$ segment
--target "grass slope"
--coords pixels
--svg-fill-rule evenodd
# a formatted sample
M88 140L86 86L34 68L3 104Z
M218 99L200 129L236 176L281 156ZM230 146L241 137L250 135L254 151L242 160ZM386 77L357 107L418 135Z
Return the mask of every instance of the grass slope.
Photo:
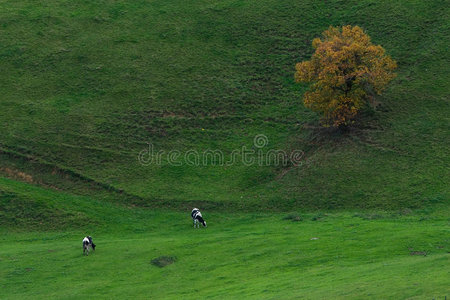
M442 1L308 1L286 2L271 0L252 1L236 0L186 2L181 0L131 1L47 1L43 3L21 0L0 2L0 126L0 172L5 174L22 172L47 185L71 189L64 176L52 178L52 167L146 200L167 202L206 201L251 210L270 208L380 208L423 207L432 202L448 199L449 123L448 81L449 9ZM399 63L398 77L381 99L382 108L365 117L359 128L346 135L325 133L316 129L317 117L301 105L301 95L305 88L293 83L294 63L308 58L312 51L311 41L329 25L358 24ZM306 152L303 164L296 168L245 166L240 162L226 168L207 164L202 167L161 165L141 166L136 158L150 141L158 151L220 149L227 155L244 145L251 148L255 134L265 134L269 139L268 149L300 149ZM45 168L27 169L27 161L44 164Z
M46 299L50 298L73 299L86 296L111 299L134 298L158 298L175 299L222 298L345 299L442 299L450 293L449 287L448 254L450 250L448 216L448 208L395 212L375 211L371 212L293 213L289 215L278 213L238 213L230 215L219 213L203 212L209 227L193 230L188 210L182 213L125 206L49 190L0 178L0 190L15 195L19 199L33 199L62 212L69 212L75 215L70 224L62 222L66 218L39 208L33 209L35 213L46 213L38 229L32 220L19 224L0 224L0 299ZM86 257L82 256L81 240L88 231L97 245L97 251ZM162 268L152 265L151 261L161 256L176 257L175 262ZM5 204L5 198L0 195L0 205ZM85 222L84 217L87 213L91 221Z

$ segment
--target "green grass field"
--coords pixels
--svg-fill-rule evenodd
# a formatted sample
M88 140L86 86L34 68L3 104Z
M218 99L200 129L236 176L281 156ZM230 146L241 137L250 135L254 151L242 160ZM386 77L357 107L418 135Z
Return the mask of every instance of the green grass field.
M450 297L450 201L450 134L450 56L450 6L444 1L407 1L339 0L317 1L244 0L198 1L164 0L48 0L44 1L6 0L0 3L0 299L80 298L141 298L372 299L443 299ZM359 25L398 62L397 77L380 98L377 109L367 109L347 132L320 129L318 116L302 105L302 94L308 87L294 83L295 64L313 54L312 40L330 26ZM263 150L304 151L300 165L245 165L240 152L232 165L220 166L212 158L199 166L160 164L141 165L137 157L151 144L157 152L221 150L227 158L244 146L255 151L254 136L263 135L269 140ZM193 230L189 214L192 207L200 207L209 225L206 229ZM82 256L81 239L92 234L98 250L87 258ZM160 268L150 263L162 255L176 258L173 264Z
M123 229L110 232L96 232L97 251L85 258L81 254L82 232L74 232L5 234L1 239L2 252L0 256L2 299L37 299L90 297L116 299L171 298L178 299L219 298L346 299L352 298L393 299L442 299L449 294L448 243L441 236L449 231L442 228L446 223L442 218L434 218L421 222L419 216L390 218L368 221L346 214L331 214L322 221L308 220L301 222L282 221L282 215L251 214L222 220L217 214L208 217L213 224L205 230L192 231L188 214L169 214L173 219L168 226L163 213L147 213L148 220L133 221L138 228L129 232ZM163 255L176 256L176 263L162 268L152 265L151 260ZM427 255L410 255L411 249L426 251ZM318 241L309 239L318 236Z
M2 179L0 187L18 199L33 197L36 203L45 203L55 209L81 216L91 215L92 223L64 223L68 217L39 219L41 226L58 228L47 232L36 230L24 230L19 226L14 229L0 232L0 299L36 299L89 297L115 299L171 298L176 299L220 298L345 299L353 298L392 299L442 299L449 294L449 242L448 209L387 212L378 211L344 212L239 213L231 215L214 212L203 213L210 226L193 230L189 212L176 212L128 207L65 194ZM82 254L81 241L87 231L91 233L97 246L96 251L85 258ZM176 257L174 263L161 268L151 264L152 260L161 256ZM22 224L26 224L28 218L23 215Z

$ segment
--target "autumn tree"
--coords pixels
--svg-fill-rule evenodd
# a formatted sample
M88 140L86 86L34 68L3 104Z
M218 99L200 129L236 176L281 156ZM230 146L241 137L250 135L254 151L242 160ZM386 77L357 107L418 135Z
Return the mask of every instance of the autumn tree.
M397 64L387 55L381 46L372 44L369 37L360 27L347 25L340 28L330 26L328 30L324 31L321 38L315 38L312 43L315 51L310 60L296 64L295 78L297 82L307 82L312 83L309 90L304 95L304 102L305 106L322 114L322 122L324 126L345 127L352 123L358 113L366 103L370 103L374 96L380 94L395 76L393 72Z

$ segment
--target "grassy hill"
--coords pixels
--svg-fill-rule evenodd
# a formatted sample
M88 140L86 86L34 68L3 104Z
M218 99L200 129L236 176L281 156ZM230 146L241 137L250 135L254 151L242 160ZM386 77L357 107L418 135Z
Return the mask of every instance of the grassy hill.
M38 4L30 1L5 1L0 4L0 121L0 171L3 175L77 193L91 193L92 186L122 195L124 200L154 206L182 207L201 202L208 207L230 207L248 210L304 208L308 209L424 207L430 203L448 199L449 100L448 96L449 66L449 9L440 1L351 1L301 2L227 0L218 2L196 1L188 4L184 1L50 1ZM294 63L309 58L312 52L311 41L330 25L358 24L399 63L398 77L380 100L382 104L378 110L366 114L357 127L345 134L333 133L319 129L317 116L303 107L301 97L306 87L294 84ZM151 143L156 151L221 150L228 157L234 149L253 148L253 138L258 134L266 135L270 143L263 149L300 150L306 152L300 166L246 166L239 162L225 168L211 163L201 166L140 165L137 156Z
M34 1L0 1L0 275L0 299L97 298L178 298L387 299L443 299L450 294L448 265L449 241L449 87L450 9L445 1L313 1L245 0L197 1L166 0ZM348 132L336 132L318 127L318 116L303 107L301 99L306 86L294 84L294 64L311 57L311 41L330 25L338 26L347 24L360 26L398 62L398 76L380 99L377 110L367 110ZM284 165L245 164L242 147L257 151L281 150L288 154L301 149L301 163ZM234 163L221 166L214 156L197 165L167 163L168 152L219 150ZM193 230L189 213L193 206L201 208L209 228ZM87 257L82 257L80 241L88 234L93 236L98 250ZM162 163L144 164L149 146L164 153ZM161 268L151 263L166 255L173 263ZM262 138L265 147L258 148L254 137Z

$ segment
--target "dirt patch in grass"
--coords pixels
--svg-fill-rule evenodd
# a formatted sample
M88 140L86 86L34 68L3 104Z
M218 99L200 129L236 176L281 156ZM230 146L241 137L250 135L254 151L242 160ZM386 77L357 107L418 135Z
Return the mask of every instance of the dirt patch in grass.
M16 179L27 182L28 183L35 183L35 182L32 176L23 172L9 168L0 168L0 172L5 174L6 175L10 178Z
M151 261L151 264L156 266L162 268L175 262L176 262L177 258L173 256L161 256L157 258L156 258Z
M316 215L311 218L312 221L317 221L321 220L327 216L327 214L320 213Z
M358 217L364 220L372 220L383 219L384 217L384 216L380 214L373 213L359 214L360 213L356 214L355 213L354 217Z
M399 213L399 214L405 216L410 215L414 212L412 210L408 208L406 208L402 209Z
M294 222L298 222L303 220L303 218L299 215L293 214L289 214L291 215L288 215L284 217L283 216L283 220L290 220Z
M411 255L413 256L414 255L426 256L428 254L424 251L411 251L410 254Z

